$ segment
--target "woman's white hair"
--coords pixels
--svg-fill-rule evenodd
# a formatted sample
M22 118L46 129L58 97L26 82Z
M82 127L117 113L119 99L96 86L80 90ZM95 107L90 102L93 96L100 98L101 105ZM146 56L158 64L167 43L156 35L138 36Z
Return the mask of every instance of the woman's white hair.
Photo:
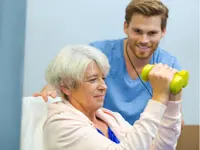
M46 79L48 83L49 84L53 86L57 91L58 95L62 96L66 95L61 91L60 87L65 87L69 89L74 88L78 80L79 81L83 81L84 77L85 71L90 62L95 61L98 66L102 72L105 76L108 74L110 67L107 57L99 50L91 46L83 45L77 45L73 46L68 46L62 49L52 62L49 65L46 72Z

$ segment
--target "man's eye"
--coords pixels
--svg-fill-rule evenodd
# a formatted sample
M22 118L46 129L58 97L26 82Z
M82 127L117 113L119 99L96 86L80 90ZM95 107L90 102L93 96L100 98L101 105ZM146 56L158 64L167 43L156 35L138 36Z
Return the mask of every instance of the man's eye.
M142 31L138 29L134 29L134 32L138 34L142 34Z
M158 32L151 31L153 32L149 32L149 35L154 35Z
M101 78L105 81L106 78L105 77Z

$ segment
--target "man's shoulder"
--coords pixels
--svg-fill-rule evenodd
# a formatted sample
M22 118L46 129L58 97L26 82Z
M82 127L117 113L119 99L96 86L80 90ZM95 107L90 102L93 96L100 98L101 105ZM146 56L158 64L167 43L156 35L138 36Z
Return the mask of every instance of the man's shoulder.
M159 47L156 52L155 55L155 63L161 63L169 65L169 66L177 69L180 70L181 67L180 66L176 57L176 56L173 55L169 52Z
M99 47L112 46L116 44L120 43L125 40L122 38L121 39L117 39L105 40L99 40L91 42L90 45L91 45L98 48Z
M123 43L124 39L112 39L114 40L109 40L95 41L90 43L89 45L90 45L100 50L104 53L106 54L113 49L117 49L121 47L119 46Z
M167 51L159 47L157 51L159 52L157 54L160 59L176 59L176 57Z

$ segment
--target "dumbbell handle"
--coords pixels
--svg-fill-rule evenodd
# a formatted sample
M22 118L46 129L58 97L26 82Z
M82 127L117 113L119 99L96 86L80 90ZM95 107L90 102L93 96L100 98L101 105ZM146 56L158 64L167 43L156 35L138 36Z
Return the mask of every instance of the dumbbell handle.
M189 75L189 73L187 71L183 70L175 74L173 79L170 84L170 89L173 94L176 94L180 92L182 88L186 87L188 83ZM141 75L141 79L145 81L148 81L148 75L151 70L152 69L154 65L151 65L149 64L145 66L142 71Z

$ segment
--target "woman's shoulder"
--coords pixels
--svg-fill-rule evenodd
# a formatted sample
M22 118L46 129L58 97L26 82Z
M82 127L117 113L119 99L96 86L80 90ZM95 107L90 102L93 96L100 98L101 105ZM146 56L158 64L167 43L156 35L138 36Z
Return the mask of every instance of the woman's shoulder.
M108 109L104 108L100 108L97 112L97 116L100 118L109 125L109 126L123 129L128 129L126 128L131 126L122 116L122 115L117 112L114 112Z
M77 145L73 144L75 143L79 143L77 147L83 146L85 143L83 136L88 134L84 134L86 133L90 133L95 131L95 129L90 123L86 117L80 112L74 108L69 105L62 102L57 102L59 103L54 103L50 104L48 108L49 112L46 122L43 128L43 134L45 146L49 149L53 148L60 149L60 147L62 147L66 149L76 149Z
M44 127L52 123L58 122L62 122L63 123L67 126L69 126L67 127L75 125L78 126L87 125L91 125L91 121L81 112L76 109L68 102L62 102L64 101L60 102L49 104L48 109L47 119L46 120L45 125Z

